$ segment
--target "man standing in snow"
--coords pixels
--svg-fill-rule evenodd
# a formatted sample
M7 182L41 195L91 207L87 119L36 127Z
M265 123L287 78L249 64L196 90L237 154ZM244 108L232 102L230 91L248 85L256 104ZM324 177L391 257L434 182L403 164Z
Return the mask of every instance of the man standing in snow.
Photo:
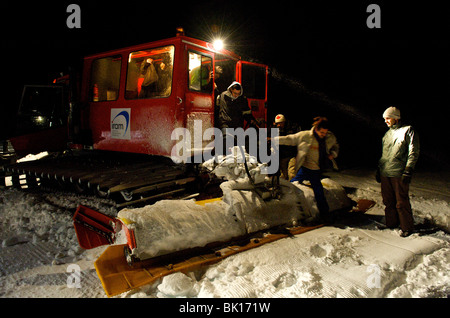
M278 137L279 145L286 145L297 146L297 152L295 170L297 174L290 182L296 181L301 182L305 180L309 180L313 189L318 208L322 218L328 218L329 207L325 197L324 190L321 181L322 176L321 171L324 170L329 160L333 161L333 165L335 165L334 158L338 157L339 145L335 136L329 129L329 123L326 117L315 117L312 129L285 136Z
M409 196L409 185L411 181L412 173L419 156L420 147L418 135L414 131L411 126L403 125L400 120L400 110L394 107L388 107L382 115L389 129L384 136L382 142L382 154L377 171L377 181L381 183L381 191L385 208L386 226L390 228L395 228L400 226L401 232L401 236L405 237L410 235L414 230L414 221Z

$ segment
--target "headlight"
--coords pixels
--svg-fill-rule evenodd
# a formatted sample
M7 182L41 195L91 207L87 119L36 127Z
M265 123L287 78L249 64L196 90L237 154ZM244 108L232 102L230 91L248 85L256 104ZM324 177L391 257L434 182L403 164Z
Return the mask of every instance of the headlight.
M222 50L224 48L224 44L222 40L218 39L216 39L213 43L214 48L217 50Z

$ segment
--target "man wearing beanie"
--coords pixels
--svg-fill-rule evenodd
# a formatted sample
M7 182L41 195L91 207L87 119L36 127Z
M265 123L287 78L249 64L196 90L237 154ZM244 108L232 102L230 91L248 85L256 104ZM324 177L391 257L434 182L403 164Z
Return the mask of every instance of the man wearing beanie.
M279 145L280 169L280 177L286 180L290 180L295 177L296 173L295 166L295 159L297 152L297 148L294 146L283 145ZM296 133L300 131L300 126L286 119L286 117L282 114L276 115L272 126L279 129L279 136L284 136Z
M420 147L418 135L414 131L411 126L403 125L401 122L400 110L394 107L388 107L382 115L389 129L384 136L382 140L382 155L378 165L377 176L377 181L381 183L381 191L385 208L386 226L390 228L400 227L401 231L401 236L406 237L413 233L414 229L414 221L409 196L409 185L411 181L411 176L419 156Z

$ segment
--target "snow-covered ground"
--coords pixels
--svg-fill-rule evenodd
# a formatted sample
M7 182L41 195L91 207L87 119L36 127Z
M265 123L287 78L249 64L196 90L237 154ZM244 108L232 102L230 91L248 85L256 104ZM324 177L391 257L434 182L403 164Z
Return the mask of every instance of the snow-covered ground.
M450 293L450 236L443 231L423 236L416 234L402 239L397 230L379 230L373 222L358 222L338 226L328 226L293 237L280 240L230 257L201 271L189 274L176 273L166 277L149 286L122 294L118 297L326 297L448 297ZM79 204L87 205L104 213L116 215L117 211L110 201L63 193L48 194L28 193L12 189L1 189L0 198L0 297L106 297L93 265L106 247L101 247L86 251L79 248L72 223L72 214ZM448 175L417 172L411 187L412 204L417 223L429 219L448 231L450 215L450 184ZM350 198L368 198L378 202L368 213L381 216L383 211L379 185L374 180L372 170L347 170L338 173L334 172L327 175L347 188Z

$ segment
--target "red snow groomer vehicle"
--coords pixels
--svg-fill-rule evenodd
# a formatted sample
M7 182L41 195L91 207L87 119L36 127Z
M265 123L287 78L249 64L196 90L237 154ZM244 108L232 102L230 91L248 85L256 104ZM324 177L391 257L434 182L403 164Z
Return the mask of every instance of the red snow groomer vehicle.
M267 86L268 66L247 62L228 50L216 48L210 43L186 36L180 31L176 37L97 54L85 57L80 84L70 83L77 87L67 103L62 103L61 107L67 109L61 131L49 128L10 139L14 147L20 147L21 154L32 153L45 150L53 152L39 160L17 163L3 167L5 178L11 178L13 186L37 186L68 187L72 190L92 193L113 198L123 206L132 203L182 195L191 187L195 187L195 175L183 165L175 164L170 158L172 149L178 141L172 139L172 132L177 128L185 128L193 134L194 120L201 120L202 131L215 126L215 97L226 89L234 81L242 82L253 116L260 122L267 122ZM212 141L204 141L201 149L205 146ZM35 109L36 115L42 110Z

